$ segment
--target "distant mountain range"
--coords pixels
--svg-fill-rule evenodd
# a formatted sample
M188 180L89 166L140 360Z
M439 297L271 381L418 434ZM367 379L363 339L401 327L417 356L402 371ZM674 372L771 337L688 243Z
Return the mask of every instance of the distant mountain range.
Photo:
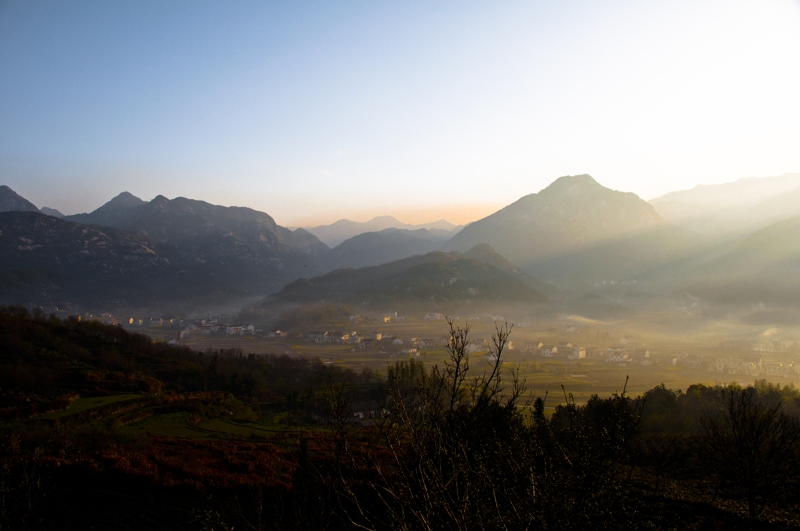
M9 190L1 190L3 203L18 211L25 209L34 215L19 219L19 212L0 213L5 253L0 259L6 302L21 301L78 301L84 304L104 304L114 300L116 305L209 300L229 301L233 298L264 295L301 276L312 276L324 271L319 259L330 250L314 236L302 229L294 231L278 226L269 215L247 208L223 207L184 198L170 200L160 195L148 203L124 192L91 213L58 218L41 214L36 207ZM147 256L148 260L134 260L138 255L126 250L132 243ZM75 239L76 232L88 236ZM71 241L70 246L59 245Z
M380 216L366 222L357 222L345 219L340 220L332 224L305 228L312 234L316 236L329 247L335 247L349 239L367 232L379 232L388 229L402 229L412 231L423 229L427 230L433 238L443 241L453 236L463 226L457 226L443 219L430 223L415 225L403 223L391 216Z
M664 219L701 233L713 236L722 236L734 234L746 234L782 219L800 215L800 173L788 173L778 177L744 178L733 182L715 185L700 185L692 189L672 192L649 201Z
M800 215L777 222L746 237L731 250L717 259L710 262L686 280L686 290L712 301L736 304L768 303L795 304L800 300Z
M91 213L67 216L46 207L41 210L6 186L0 186L0 303L76 302L86 305L132 305L157 307L165 303L223 302L272 294L268 301L284 303L335 300L351 303L367 301L480 300L542 302L549 297L563 301L569 308L593 306L597 315L607 311L627 311L613 293L659 294L681 291L722 303L748 304L765 301L792 303L800 298L800 187L800 174L788 174L779 178L753 179L668 194L649 203L634 194L607 189L587 175L561 177L547 187L463 228L442 221L424 226L408 226L388 216L361 223L342 220L329 226L291 230L277 224L268 214L244 207L224 207L186 198L142 200L125 191ZM315 232L333 243L353 233L331 249Z

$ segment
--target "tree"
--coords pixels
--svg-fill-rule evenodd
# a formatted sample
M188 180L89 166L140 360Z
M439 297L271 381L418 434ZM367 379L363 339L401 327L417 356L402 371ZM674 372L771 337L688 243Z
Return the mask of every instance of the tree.
M704 434L704 457L708 467L717 475L721 486L732 486L745 496L750 516L754 518L762 514L768 502L790 478L798 473L798 454L800 450L800 423L784 413L782 401L770 404L752 388L725 387L720 392L720 399L715 410L708 412L702 423Z
M331 388L330 400L332 424L336 440L335 472L329 480L339 497L341 511L354 527L365 529L465 530L618 528L629 515L620 504L622 487L618 463L636 429L639 411L624 394L605 399L594 397L583 407L571 401L557 412L555 426L544 416L544 399L535 400L532 417L525 414L525 387L513 371L508 383L502 376L503 353L511 330L508 326L497 327L493 339L491 362L479 376L471 376L470 360L467 352L469 327L458 327L450 320L449 361L428 371L414 362L397 365L390 371L388 399L381 416L369 427L356 428L346 414L349 410L343 384Z

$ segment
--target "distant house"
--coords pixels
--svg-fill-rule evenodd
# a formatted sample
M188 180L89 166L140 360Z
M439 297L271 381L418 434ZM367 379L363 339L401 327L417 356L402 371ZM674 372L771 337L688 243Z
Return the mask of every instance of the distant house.
M224 330L226 334L231 335L243 335L245 328L245 326L241 324L230 324L228 325L224 325Z
M566 357L571 360L582 359L586 358L586 350L581 347L573 347L571 353Z
M419 346L422 347L434 347L436 342L435 339L422 339L420 340L419 341Z
M373 349L375 346L375 340L370 338L369 338L362 340L359 344L359 348L363 350L366 349Z
M465 351L468 353L473 353L486 351L488 349L481 343L477 342L475 343L470 343L466 345Z
M397 345L403 345L403 340L399 338L395 338L392 340L392 344Z
M554 353L554 350L555 346L553 345L545 345L540 348L541 354L544 357L553 357Z
M625 348L620 348L614 349L609 347L606 351L606 357L605 355L606 362L622 362L628 359L629 355Z
M703 359L698 356L693 354L689 354L689 355L685 357L683 361L686 366L696 367L701 365Z
M346 334L340 330L334 330L330 332L325 336L325 341L329 343L341 343L348 340L350 338L349 334Z
M766 375L775 376L781 376L786 373L786 369L782 363L775 361L770 360L766 360L761 362L762 370Z
M419 353L418 349L414 348L408 348L410 349L405 349L401 350L401 353L410 355L412 357L418 357Z
M440 313L428 312L424 316L423 320L443 320L445 319L444 315Z
M311 331L306 334L306 340L308 341L320 343L326 340L327 333L323 331Z

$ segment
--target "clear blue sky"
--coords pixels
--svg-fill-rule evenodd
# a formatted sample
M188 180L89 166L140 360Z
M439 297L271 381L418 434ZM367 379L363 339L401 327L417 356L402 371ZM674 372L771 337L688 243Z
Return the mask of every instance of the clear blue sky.
M419 222L445 217L457 222L476 219L566 174L589 173L604 185L650 197L699 184L800 171L800 0L704 1L370 2L26 1L0 0L0 180L40 206L51 206L68 213L91 210L125 189L147 200L158 194L263 209L285 225L327 222L343 217L362 220L384 212Z

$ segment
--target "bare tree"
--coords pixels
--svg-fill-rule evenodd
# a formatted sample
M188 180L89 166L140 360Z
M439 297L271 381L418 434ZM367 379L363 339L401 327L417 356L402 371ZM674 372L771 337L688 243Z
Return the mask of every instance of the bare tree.
M769 404L751 387L743 389L728 387L720 391L720 401L716 410L708 412L702 423L705 444L704 451L705 462L717 476L722 486L732 486L742 493L747 501L750 516L754 518L762 514L768 502L791 477L798 473L798 453L800 449L800 423L784 414L782 402Z

